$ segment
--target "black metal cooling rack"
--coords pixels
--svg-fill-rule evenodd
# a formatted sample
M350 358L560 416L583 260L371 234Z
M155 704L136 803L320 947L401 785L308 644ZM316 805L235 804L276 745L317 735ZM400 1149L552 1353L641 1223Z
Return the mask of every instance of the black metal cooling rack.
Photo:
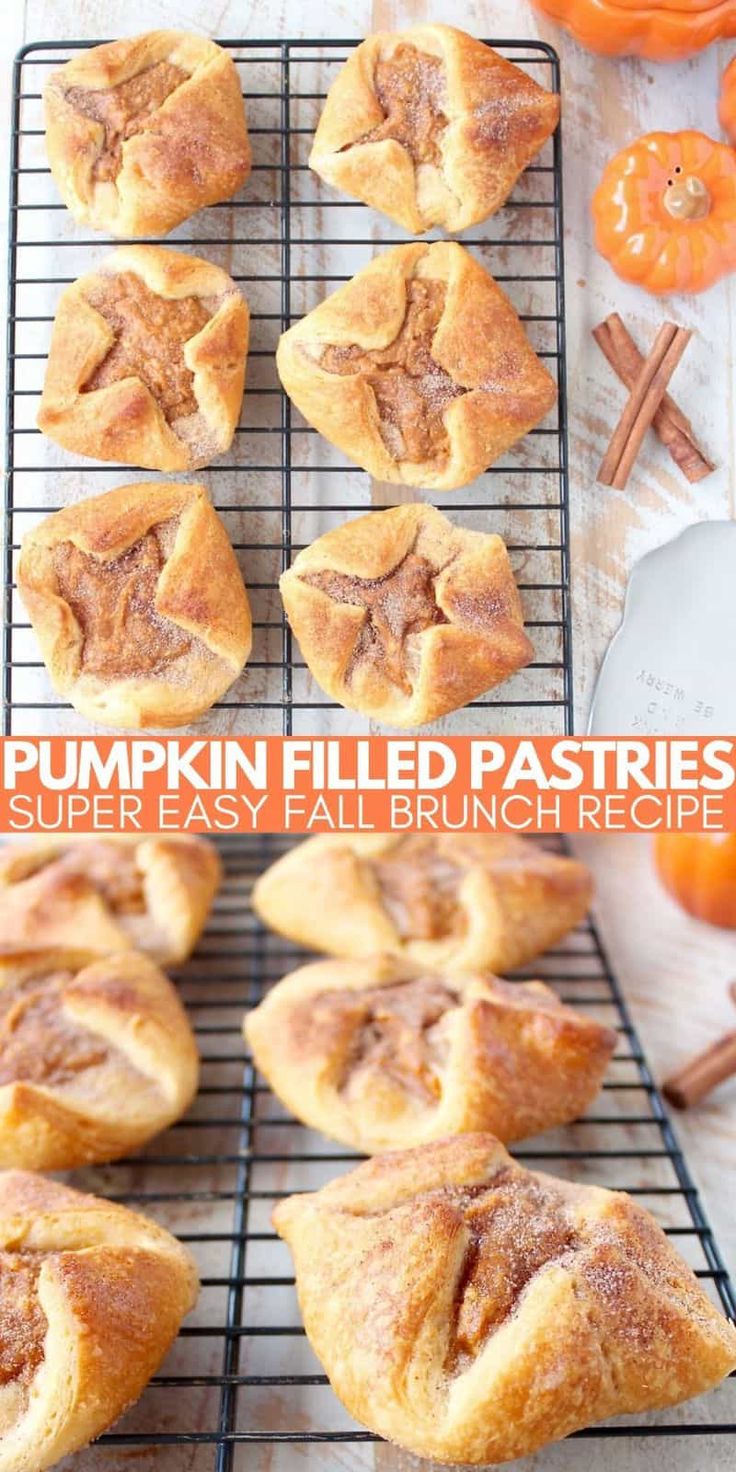
M270 1228L273 1201L293 1191L315 1188L348 1167L355 1156L290 1119L246 1059L240 1031L243 1012L303 956L294 947L263 931L248 908L253 879L290 843L288 839L242 837L222 842L226 875L209 927L191 962L176 976L203 1053L203 1085L190 1114L137 1159L74 1175L75 1183L148 1211L188 1243L200 1261L203 1287L199 1308L185 1326L169 1359L138 1404L100 1446L80 1455L77 1472L120 1472L135 1449L141 1458L148 1448L157 1472L261 1472L294 1467L286 1446L306 1469L326 1467L324 1443L341 1444L329 1466L374 1468L370 1444L377 1439L352 1422L330 1390L304 1336L296 1302L289 1253ZM586 1118L515 1150L516 1158L564 1176L626 1189L652 1211L729 1318L736 1319L734 1292L690 1174L594 925L588 922L532 967L566 1000L617 1028L621 1041L602 1092ZM605 1439L726 1437L736 1434L736 1378L709 1396L671 1411L590 1428L579 1437ZM675 1465L702 1468L701 1444L691 1443L693 1460ZM642 1448L640 1464L631 1448L627 1468L651 1466ZM589 1465L575 1460L570 1445L568 1468ZM393 1466L386 1452L379 1465Z
M254 170L242 197L198 214L165 242L198 251L222 264L242 286L253 310L248 386L234 450L196 478L207 483L240 557L253 602L256 644L246 673L199 728L203 734L365 731L367 722L328 703L309 676L286 626L277 592L278 575L298 549L335 524L376 504L394 504L400 493L371 490L367 477L347 464L293 412L275 373L274 350L279 333L370 258L375 250L403 239L391 223L323 186L306 166L309 145L328 85L355 41L232 41L224 41L241 74L254 152ZM572 728L572 697L561 138L559 131L520 181L506 209L463 239L496 275L520 312L535 346L559 380L558 412L467 490L442 496L437 504L466 525L504 534L521 591L536 662L492 695L441 723L447 732L559 733ZM80 719L52 695L24 609L13 587L13 559L25 530L59 504L149 475L91 462L75 463L34 429L53 314L63 285L94 265L115 243L77 228L55 193L44 151L41 91L48 73L89 42L37 43L23 48L15 63L12 117L8 305L8 377L3 719L5 733L77 732ZM553 49L535 40L491 43L546 85L559 91L559 61Z

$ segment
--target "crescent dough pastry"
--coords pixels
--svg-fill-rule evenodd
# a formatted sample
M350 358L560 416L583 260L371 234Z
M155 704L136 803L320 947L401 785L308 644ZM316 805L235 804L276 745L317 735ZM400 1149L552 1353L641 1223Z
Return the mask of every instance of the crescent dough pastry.
M480 834L391 834L322 835L295 846L261 875L254 888L251 903L265 924L301 945L335 955L360 959L382 953L399 955L418 967L464 973L483 971L502 973L526 963L555 943L583 918L592 898L592 880L589 871L575 860L550 854L537 845L512 835Z
M229 449L241 411L249 333L249 308L232 280L222 269L199 258L157 246L121 246L93 271L66 288L59 299L37 422L43 432L73 454L168 472L187 471L201 467Z
M162 1361L199 1293L196 1269L190 1254L163 1228L135 1212L30 1173L11 1171L0 1174L0 1307L3 1329L0 1339L0 1472L42 1472L104 1432L138 1398Z
M444 25L427 24L400 33L384 32L370 36L354 50L331 86L315 137L309 165L326 181L385 214L415 235L439 224L454 234L487 217L501 207L519 176L558 125L560 98L543 89L519 68L467 33Z
M328 532L300 553L279 584L288 618L309 670L328 695L344 706L393 725L414 726L437 719L501 683L533 658L533 649L524 631L521 603L502 538L453 526L439 511L425 504L411 504L371 513Z
M310 1343L349 1413L378 1433L421 1456L451 1463L502 1464L608 1417L676 1404L716 1386L736 1365L736 1330L717 1311L651 1216L626 1195L522 1170L491 1135L476 1134L375 1158L311 1195L297 1195L278 1203L272 1221L293 1252L300 1308Z
M158 837L100 836L50 838L0 849L0 956L61 949L87 960L123 950L138 949L163 965L181 963L192 950L202 930L220 882L221 868L217 850L206 839L185 835Z
M0 1165L55 1170L116 1159L137 1149L183 1114L197 1090L199 1055L183 1008L171 983L148 958L130 950L80 968L64 951L47 951L0 961Z
M284 389L308 422L375 479L441 491L456 489L475 479L545 416L556 402L557 386L530 344L515 309L488 272L457 242L401 245L379 256L281 336L276 363Z
M132 728L187 725L208 710L240 674L251 650L251 614L238 563L224 528L201 484L145 483L120 488L67 507L45 519L24 538L18 569L18 587L33 626L54 688L87 719L115 727Z
M507 983L487 974L452 979L389 957L356 961L328 960L304 966L270 989L261 1005L246 1015L244 1029L257 1065L286 1107L306 1124L365 1154L417 1145L449 1134L484 1129L509 1142L576 1119L596 1095L617 1039L615 1033L561 1003L543 983Z
M201 208L230 198L248 178L252 161L238 71L229 55L208 38L166 29L83 50L50 76L44 91L47 152L54 180L64 201L77 221L116 237L164 235Z

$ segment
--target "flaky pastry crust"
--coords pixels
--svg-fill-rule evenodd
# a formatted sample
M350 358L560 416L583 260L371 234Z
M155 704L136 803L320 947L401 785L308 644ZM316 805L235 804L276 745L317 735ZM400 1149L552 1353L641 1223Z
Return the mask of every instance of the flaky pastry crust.
M410 504L368 514L329 532L299 553L279 585L288 619L310 672L330 698L371 718L402 727L421 725L459 708L511 676L533 658L533 648L524 631L521 603L504 543L499 536L457 528L434 508L425 504Z
M616 1043L616 1033L565 1005L542 982L506 983L488 974L462 977L429 972L396 958L383 957L356 961L326 960L302 967L271 987L261 1004L245 1016L244 1031L256 1064L282 1102L300 1121L365 1154L419 1145L455 1133L486 1129L507 1143L576 1119L595 1096Z
M137 1399L162 1362L199 1290L194 1259L166 1230L136 1212L24 1171L0 1173L0 1308L3 1324L0 1357L2 1371L0 1472L42 1472L100 1435Z
M287 331L278 344L277 367L285 391L310 424L377 480L441 491L462 487L477 477L545 416L557 400L556 384L530 344L515 309L488 272L459 244L452 242L402 245L383 253Z
M278 1203L272 1221L294 1254L298 1298L308 1337L337 1394L355 1419L414 1453L446 1463L503 1464L610 1416L672 1405L712 1388L736 1366L736 1330L717 1311L653 1218L626 1195L526 1171L488 1134L475 1134L375 1158L311 1195L294 1196Z
M415 235L439 224L454 234L491 215L505 202L516 181L553 132L559 120L559 97L544 90L518 67L466 33L445 25L427 24L403 31L372 34L353 51L331 86L316 133L309 162L312 169L327 182L379 210Z
M95 270L70 284L59 298L37 422L41 431L73 454L167 472L187 471L201 467L230 448L242 406L249 335L249 311L245 300L227 273L205 260L163 247L134 245L116 248ZM189 327L179 320L182 310L190 315ZM116 352L122 359L116 368L109 367ZM173 337L166 339L168 314ZM126 332L134 334L128 349Z
M201 208L230 198L249 177L252 159L238 73L230 56L208 38L184 32L154 31L78 52L65 66L51 75L44 90L46 145L52 174L63 200L78 222L117 237L162 236Z
M196 1092L199 1066L195 1041L181 1002L169 980L148 958L133 950L120 953L81 967L65 951L47 951L0 960L0 1166L52 1171L110 1161L136 1150L182 1116Z
M463 974L482 970L500 974L522 965L545 951L582 920L592 900L592 877L585 866L516 836L497 834L392 834L319 835L295 846L260 875L253 892L253 909L268 926L301 945L350 959L383 954L399 956L417 966Z
M140 950L162 965L175 965L187 959L202 931L221 880L221 865L216 848L207 839L185 834L143 837L122 835L60 836L0 848L0 956L17 956L25 953L63 950L83 962L124 950Z
M18 587L40 645L53 686L87 719L114 727L133 728L184 725L198 718L220 698L241 672L251 650L251 614L238 563L224 527L202 485L157 482L125 486L65 508L44 520L24 538L18 569Z

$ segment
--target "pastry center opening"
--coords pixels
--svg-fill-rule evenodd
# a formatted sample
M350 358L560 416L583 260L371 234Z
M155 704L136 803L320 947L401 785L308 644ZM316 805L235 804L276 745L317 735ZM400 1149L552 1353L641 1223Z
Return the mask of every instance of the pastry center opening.
M434 838L422 835L409 835L394 846L386 857L372 864L373 874L379 890L382 903L403 941L427 940L431 941L442 940L462 934L466 926L465 912L458 898L463 868L438 846Z
M458 997L435 977L419 977L393 985L360 992L331 993L323 1000L328 1007L360 1008L360 1016L340 1087L347 1096L360 1089L366 1075L375 1074L390 1080L425 1103L437 1100L441 1093L440 1072L446 1053L446 1033L440 1025L446 1013L458 1005Z
M168 523L151 530L128 550L114 559L104 561L79 549L70 541L59 543L53 556L59 596L68 604L82 632L81 667L83 673L109 680L156 674L187 651L192 643L191 635L158 613L154 604L157 585L169 551L165 544L167 528L175 532L176 523Z
M441 164L441 140L448 123L445 109L447 104L445 68L441 60L419 50L411 44L401 43L390 56L378 61L374 74L374 89L377 100L385 115L384 121L361 139L361 143L394 139L405 148L415 163Z
M93 166L92 177L95 182L115 181L122 165L122 147L127 139L146 130L146 125L168 97L183 83L188 80L188 72L165 60L146 68L126 81L107 89L94 90L78 87L70 89L67 94L67 100L74 109L103 126L104 134L101 151Z
M137 377L147 386L169 423L197 413L199 407L194 392L194 376L184 361L184 345L198 334L211 318L199 297L167 300L150 289L138 275L132 272L106 274L96 279L86 291L86 300L107 322L116 337L113 345L82 387L83 392L98 390L124 378Z
M44 1356L44 1340L48 1322L38 1301L37 1284L44 1258L43 1254L2 1251L0 1255L0 1300L2 1304L2 1331L0 1335L0 1392L29 1386ZM6 1417L2 1412L11 1410L11 1405L3 1406L3 1396L0 1400L0 1431L5 1429ZM9 1427L12 1423L12 1414L6 1422Z
M348 681L358 664L367 662L378 666L383 676L406 694L411 695L413 688L407 641L427 628L448 621L436 601L434 586L437 570L426 558L410 551L389 574L377 579L364 579L330 570L303 575L304 582L321 590L336 602L364 608L367 616L357 638L346 677Z
M445 308L446 285L438 280L415 278L407 282L407 306L401 329L395 340L387 348L366 350L357 345L327 346L320 354L319 365L325 372L343 375L364 374L375 396L382 438L387 449L395 460L416 463L431 461L442 462L449 452L449 442L443 419L444 412L450 402L465 392L432 356L432 344Z
M70 848L52 861L57 873L82 876L93 884L113 911L120 915L132 915L144 913L146 908L142 875L136 864L134 846L107 843L103 840L94 840Z
M105 1041L76 1025L63 1011L63 990L73 979L73 972L59 970L4 987L0 992L0 1086L20 1081L41 1085L63 1086L81 1073L105 1063L111 1054Z

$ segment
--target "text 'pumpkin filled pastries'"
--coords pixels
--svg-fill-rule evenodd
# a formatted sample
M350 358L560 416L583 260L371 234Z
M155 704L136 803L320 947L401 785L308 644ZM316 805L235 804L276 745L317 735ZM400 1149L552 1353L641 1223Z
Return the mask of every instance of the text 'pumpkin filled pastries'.
M491 1134L472 1134L375 1158L311 1195L296 1195L277 1204L272 1221L294 1254L298 1298L308 1338L336 1393L356 1420L418 1455L444 1462L497 1464L531 1454L541 1446L608 1417L676 1404L716 1386L736 1365L736 1329L719 1313L652 1217L627 1195L531 1172L517 1166Z
M78 222L117 237L164 235L201 208L230 198L248 178L252 161L239 75L229 54L206 37L165 29L79 51L66 65L50 75L44 91L46 146L52 174L63 200Z
M89 959L128 949L139 950L165 966L180 963L190 954L205 924L222 875L218 852L208 840L193 835L68 837L61 835L7 846L0 850L0 957L35 951L63 949Z
M561 1003L553 992L540 982L509 983L487 974L452 978L388 956L358 961L324 960L301 968L274 985L260 1005L245 1016L244 1028L255 1062L285 1106L307 1125L365 1154L416 1145L454 1133L486 1129L507 1143L576 1119L596 1095L616 1043L616 1033Z
M359 959L382 954L397 955L415 965L439 971L501 973L522 965L545 951L582 920L592 899L592 877L585 866L514 835L478 834L391 834L320 835L297 845L262 873L253 890L253 907L265 924L298 944L333 955Z
M67 952L47 950L0 961L0 1165L56 1171L84 1164L106 1162L133 1152L182 1116L197 1090L198 1053L186 1014L171 982L147 957L130 950L81 967Z
M230 448L241 411L249 333L249 308L231 278L218 267L202 259L157 246L121 246L94 270L65 289L58 303L37 423L43 432L67 450L93 458L167 472L186 471L203 466Z
M105 1431L137 1399L160 1366L198 1295L198 1275L192 1256L168 1231L139 1213L27 1172L11 1170L0 1175L0 1472L43 1472ZM107 1449L100 1452L100 1460L109 1467L118 1458Z
M504 203L518 177L554 131L559 118L559 97L544 90L518 67L466 33L445 25L428 24L400 33L373 34L354 50L331 86L309 159L312 169L326 181L380 211L416 235L438 224L454 234L487 217Z
M144 483L119 488L55 512L24 537L18 568L18 587L39 643L53 686L86 719L114 727L130 728L178 726L196 720L220 698L242 671L251 650L251 613L238 563L224 527L200 484Z
M544 418L557 399L557 386L530 343L515 309L489 273L462 246L452 242L401 245L379 256L280 337L276 364L284 389L308 422L351 459L378 480L442 491L456 489L472 481Z
M371 513L328 532L300 553L278 584L289 621L311 674L333 699L374 719L404 727L427 723L463 706L511 676L533 659L533 648L524 631L521 602L504 542L499 536L458 528L434 508L421 503Z

